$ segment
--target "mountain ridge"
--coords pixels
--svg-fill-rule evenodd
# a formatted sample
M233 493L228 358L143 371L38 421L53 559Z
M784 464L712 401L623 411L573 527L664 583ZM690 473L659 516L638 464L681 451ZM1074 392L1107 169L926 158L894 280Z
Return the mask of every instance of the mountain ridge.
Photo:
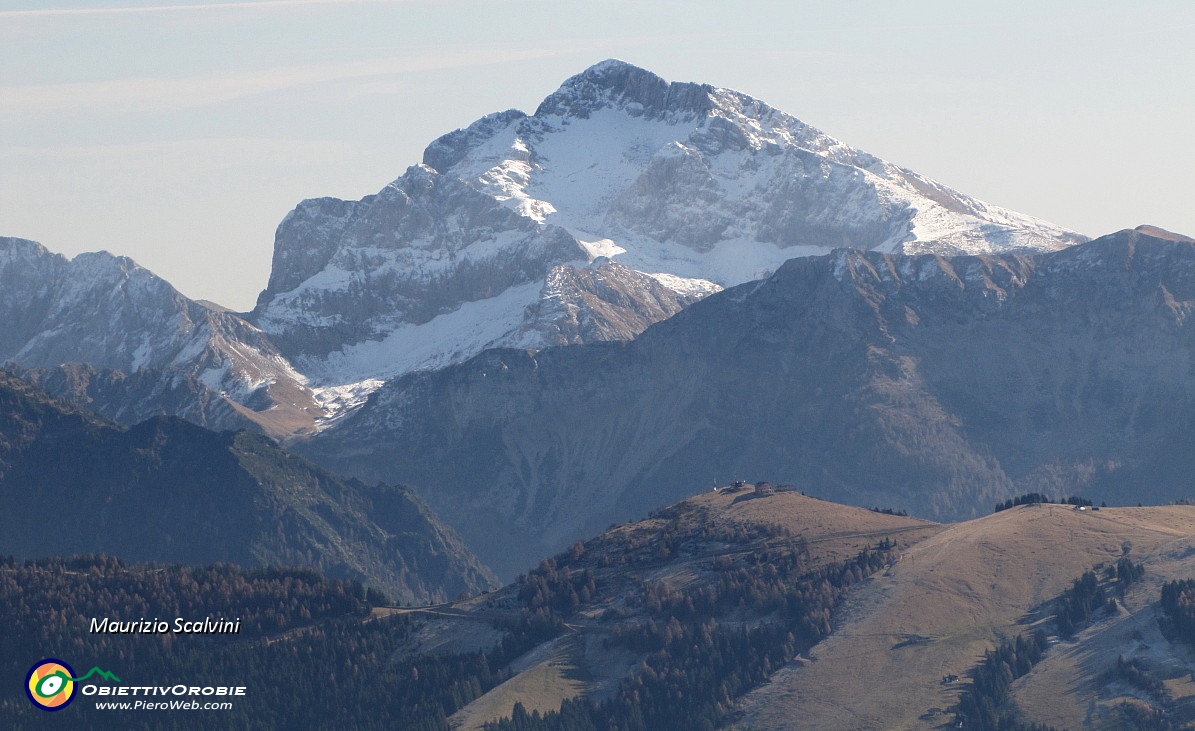
M1195 292L1195 247L1129 230L1053 253L947 257L839 250L828 256L791 259L771 277L714 294L648 329L634 341L539 350L492 349L458 366L392 379L346 420L295 448L351 475L415 483L479 551L512 557L500 574L604 525L644 513L713 478L767 473L815 494L847 503L895 505L934 519L964 519L986 512L992 504L1022 492L1078 492L1122 502L1144 476L1168 474L1178 454L1168 447L1190 421L1195 404L1190 368L1195 356L1184 333ZM1175 499L1181 493L1171 479L1150 486L1152 500Z
M283 434L311 428L319 409L311 393L303 385L305 379L293 369L265 333L227 310L188 299L164 280L129 259L104 252L83 253L70 260L33 241L0 237L0 315L8 325L0 337L0 363L9 362L24 370L59 371L62 395L78 394L88 387L80 369L66 364L81 364L108 379L107 395L119 393L105 413L115 417L123 410L135 417L164 413L166 404L177 403L170 411L218 428L255 427ZM150 379L136 375L144 369L159 374ZM126 425L139 419L122 419Z

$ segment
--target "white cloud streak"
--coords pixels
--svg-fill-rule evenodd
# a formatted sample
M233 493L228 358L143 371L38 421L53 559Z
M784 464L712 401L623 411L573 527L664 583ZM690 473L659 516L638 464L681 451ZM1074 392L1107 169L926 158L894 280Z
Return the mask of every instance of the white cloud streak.
M295 6L393 3L397 0L248 0L244 2L229 2L170 5L136 6L89 8L47 8L20 10L0 10L0 21L33 18L160 13L195 11L261 9L285 8Z
M292 162L299 158L306 164L333 163L355 153L352 144L342 140L255 138L205 138L98 145L50 147L20 147L0 148L0 161L18 165L32 160L42 167L54 166L100 165L105 171L120 170L134 170L140 172L150 168L173 170L184 169L189 172L251 166L260 162ZM0 185L9 178L16 185L30 176L30 172L13 167L0 172Z
M117 113L164 111L194 108L302 86L335 81L396 76L445 69L546 58L571 53L577 49L514 49L505 46L438 50L421 54L320 65L289 66L244 73L227 73L175 78L147 77L47 84L0 86L0 121L27 120L67 110L83 110L94 113Z

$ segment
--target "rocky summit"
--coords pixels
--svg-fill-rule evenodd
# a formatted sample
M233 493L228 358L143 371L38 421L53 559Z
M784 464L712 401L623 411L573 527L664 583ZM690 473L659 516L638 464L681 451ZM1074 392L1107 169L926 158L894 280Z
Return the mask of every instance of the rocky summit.
M530 115L515 109L493 114L431 142L422 161L377 194L358 201L317 199L302 202L278 227L271 278L250 317L318 387L333 387L461 361L488 347L540 348L557 344L627 339L705 294L771 274L784 260L845 247L893 252L984 253L1014 249L1054 250L1086 239L1072 231L986 204L843 143L740 92L700 84L672 83L627 63L611 59L569 79Z

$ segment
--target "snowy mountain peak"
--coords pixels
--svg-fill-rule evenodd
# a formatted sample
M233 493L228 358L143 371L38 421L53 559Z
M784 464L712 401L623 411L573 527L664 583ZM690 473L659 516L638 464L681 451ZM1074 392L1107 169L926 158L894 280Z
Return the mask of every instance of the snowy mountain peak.
M495 135L498 131L509 127L527 117L526 113L516 109L489 114L463 129L458 129L442 136L431 143L424 151L423 160L424 164L438 171L446 171L461 160L468 152Z
M568 79L530 115L513 109L491 114L430 142L420 162L375 194L353 201L317 197L303 201L278 224L269 283L246 318L191 301L131 260L101 252L67 259L26 240L0 238L0 361L9 358L35 369L83 361L115 387L127 373L147 386L146 409L206 415L207 423L235 427L246 418L281 436L323 425L359 405L386 378L460 362L491 346L529 349L602 340L627 340L720 288L767 277L786 261L846 247L880 252L985 254L1013 249L1057 250L1086 238L1039 219L998 208L852 147L747 94L704 84L671 82L622 60L605 60ZM172 379L179 402L164 406L162 379ZM840 260L866 274L867 257L843 255ZM922 270L902 278L934 274L931 256Z
M89 277L96 282L108 282L118 286L134 281L149 282L151 286L170 296L181 296L173 286L149 272L127 256L115 255L105 250L79 253L70 260L70 266L81 276Z
M497 111L431 142L418 164L377 194L355 202L320 199L302 202L279 226L270 283L250 317L318 388L334 391L358 383L462 360L489 346L538 348L553 344L627 338L713 290L770 275L786 260L846 247L887 252L989 253L1012 249L1057 249L1086 239L1075 232L988 204L859 150L747 94L703 84L671 82L622 60L606 60L568 79L529 116L520 110Z
M0 263L19 259L49 255L49 251L38 242L18 237L0 237Z
M593 66L565 81L560 88L541 103L534 116L540 118L555 116L586 119L602 108L618 108L634 116L643 116L648 118L693 119L706 115L714 107L710 95L713 87L693 83L669 82L646 70L616 59L609 59Z

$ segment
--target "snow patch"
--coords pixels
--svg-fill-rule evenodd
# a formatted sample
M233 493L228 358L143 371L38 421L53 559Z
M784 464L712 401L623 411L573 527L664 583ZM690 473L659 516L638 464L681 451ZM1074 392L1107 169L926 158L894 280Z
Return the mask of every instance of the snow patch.
M683 296L699 296L703 297L723 290L722 286L704 279L679 277L674 275L662 272L648 273L648 275L665 286Z
M576 236L575 237L588 254L590 261L601 257L612 258L618 255L626 252L626 249L618 245L612 240L608 238L602 238L592 241L588 241Z
M371 394L384 384L384 380L373 378L337 386L329 386L311 389L315 400L324 411L325 416L316 422L316 431L325 429L362 406Z
M536 347L540 343L529 340L524 342L518 337L523 322L525 308L537 300L543 284L536 282L510 288L496 297L462 304L457 310L439 316L421 325L401 324L381 340L360 342L329 354L325 359L308 358L299 362L299 370L307 374L314 389L349 386L373 379L383 379L416 370L438 368L464 360L486 348L501 345L516 347Z
M215 392L223 394L226 390L224 386L225 379L228 375L232 364L226 359L221 366L209 368L205 370L199 375L198 380L210 389Z

